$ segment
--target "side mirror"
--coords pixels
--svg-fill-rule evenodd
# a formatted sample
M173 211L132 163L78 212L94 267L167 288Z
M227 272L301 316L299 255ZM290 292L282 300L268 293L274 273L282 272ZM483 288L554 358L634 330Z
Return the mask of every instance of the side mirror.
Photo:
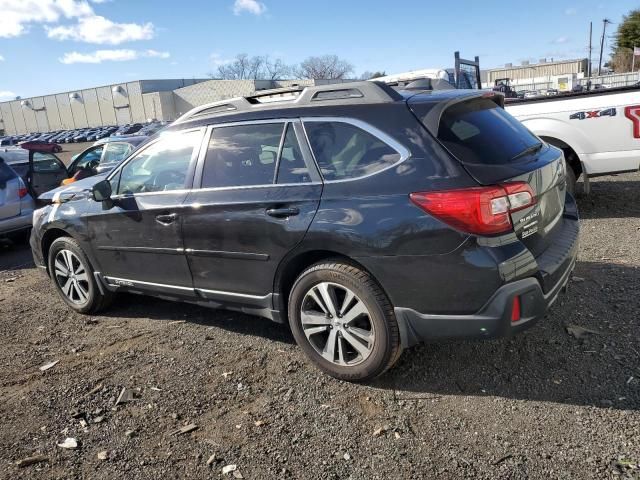
M97 202L104 202L110 200L112 194L112 190L111 185L109 181L105 179L95 184L92 189L92 195L93 199Z

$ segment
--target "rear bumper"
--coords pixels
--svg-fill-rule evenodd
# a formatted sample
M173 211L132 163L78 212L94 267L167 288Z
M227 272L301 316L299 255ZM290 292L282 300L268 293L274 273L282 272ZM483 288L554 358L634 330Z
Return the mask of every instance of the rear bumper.
M534 325L547 311L567 284L575 265L575 256L554 288L545 294L537 278L531 277L507 284L498 289L481 310L472 315L439 315L423 314L411 309L398 307L394 309L400 328L402 345L406 348L421 342L450 339L487 339L510 336ZM516 296L520 296L521 306L521 319L515 323L510 320L513 302Z
M509 336L519 332L535 324L547 311L567 284L575 265L579 244L579 225L577 215L572 214L575 205L569 196L568 212L563 219L562 228L554 238L554 243L541 255L533 261L535 265L533 270L536 274L507 283L498 288L495 292L476 313L456 315L424 314L410 308L395 307L395 313L399 324L403 348L422 342L449 339L486 339ZM511 317L513 302L516 296L520 297L521 311L520 321L512 322Z

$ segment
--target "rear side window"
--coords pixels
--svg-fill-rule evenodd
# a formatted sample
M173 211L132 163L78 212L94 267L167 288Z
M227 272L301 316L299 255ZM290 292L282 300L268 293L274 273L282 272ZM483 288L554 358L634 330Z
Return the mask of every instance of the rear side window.
M337 180L357 178L374 173L398 162L401 158L400 153L372 134L350 123L332 121L328 122L318 121L306 121L305 127L314 156L325 180Z
M2 161L0 161L0 186L4 185L8 181L17 177L16 173L7 165Z
M438 130L438 138L445 147L460 161L467 164L496 165L501 165L509 163L520 154L530 148L541 143L528 129L490 99L479 98L457 104L447 109L442 115Z
M213 130L205 160L201 188L230 187L274 184L276 164L284 127L284 123L274 123L272 124L261 124L218 127Z

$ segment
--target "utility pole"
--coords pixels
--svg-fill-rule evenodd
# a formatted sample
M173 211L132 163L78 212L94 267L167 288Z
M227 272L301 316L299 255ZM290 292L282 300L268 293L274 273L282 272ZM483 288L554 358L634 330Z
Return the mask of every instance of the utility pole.
M599 77L601 74L602 60L604 44L606 29L607 24L613 23L611 21L605 18L604 20L603 18L603 30L601 39L600 50L599 58L598 75Z
M587 67L587 77L591 82L591 53L593 52L593 48L591 45L591 41L593 38L593 22L589 22L589 64Z

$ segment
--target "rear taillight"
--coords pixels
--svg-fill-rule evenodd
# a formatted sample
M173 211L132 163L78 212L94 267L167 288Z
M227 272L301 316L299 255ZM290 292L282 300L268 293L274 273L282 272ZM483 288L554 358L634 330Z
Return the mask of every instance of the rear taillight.
M19 179L19 183L18 194L19 198L23 198L27 196L28 194L28 190L25 185L22 179Z
M510 213L529 207L535 203L535 198L531 187L525 182L513 182L497 186L477 187L456 190L413 193L409 195L412 202L430 214L457 229L470 233L482 235L488 235L509 232L512 228Z

